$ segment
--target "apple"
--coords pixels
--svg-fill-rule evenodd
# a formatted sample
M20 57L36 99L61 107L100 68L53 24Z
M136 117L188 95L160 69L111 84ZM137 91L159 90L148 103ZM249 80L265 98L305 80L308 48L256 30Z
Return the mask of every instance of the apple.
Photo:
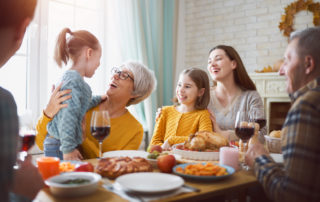
M76 165L75 171L78 172L94 172L94 167L91 163L87 162L81 164L77 166Z
M149 153L153 153L153 151L158 151L160 154L162 151L162 147L159 145L151 145L149 152Z
M174 156L175 155L162 155L157 158L157 165L161 172L170 173L172 172L172 168L176 165L176 160Z

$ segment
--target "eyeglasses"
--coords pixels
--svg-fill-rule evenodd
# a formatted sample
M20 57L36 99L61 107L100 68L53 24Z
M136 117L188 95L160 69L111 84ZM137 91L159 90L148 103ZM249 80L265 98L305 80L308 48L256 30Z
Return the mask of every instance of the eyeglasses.
M130 78L133 82L134 80L129 74L129 73L121 71L119 68L115 67L114 66L111 70L112 75L118 74L119 78L122 80L127 80L125 79Z

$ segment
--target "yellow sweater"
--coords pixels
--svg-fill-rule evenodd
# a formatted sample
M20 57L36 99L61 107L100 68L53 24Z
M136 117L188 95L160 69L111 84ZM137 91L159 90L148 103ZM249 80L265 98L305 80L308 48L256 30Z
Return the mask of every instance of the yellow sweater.
M190 112L185 113L181 113L175 109L175 106L167 106L162 108L160 117L156 123L152 139L150 145L161 145L168 139L169 144L171 145L175 144L182 143L187 140L190 134L193 134L199 131L212 131L212 124L210 119L210 115L208 110L197 110Z
M103 141L102 146L102 152L117 150L137 150L139 147L143 138L143 128L141 124L134 118L130 112L126 112L125 114L119 117L115 118L111 118L111 128L110 135ZM86 136L85 140L82 142L81 146L82 154L85 159L92 158L97 158L99 155L99 145L97 140L91 135L90 126L91 117L93 111L98 111L98 105L88 111L85 116L86 120L85 136ZM46 125L52 120L43 114L40 118L36 127L37 132L36 139L36 143L41 150L43 150L43 143L47 133Z

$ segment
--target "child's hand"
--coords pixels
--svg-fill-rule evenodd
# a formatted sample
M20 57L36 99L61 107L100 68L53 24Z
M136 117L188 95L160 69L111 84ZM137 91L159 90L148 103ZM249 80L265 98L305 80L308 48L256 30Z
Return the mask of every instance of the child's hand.
M162 147L161 145L162 149L166 151L171 150L171 146L169 142L168 141L167 139L162 145Z
M80 152L76 149L75 148L72 152L65 154L63 154L63 159L66 160L74 160L78 161L83 159L83 158Z
M67 104L63 104L61 103L71 98L71 95L68 93L71 93L71 89L60 91L62 84L61 82L55 89L53 85L52 94L51 96L48 104L44 110L45 115L49 117L49 118L53 118L60 110L62 108L68 107L67 106ZM70 95L67 95L68 94Z

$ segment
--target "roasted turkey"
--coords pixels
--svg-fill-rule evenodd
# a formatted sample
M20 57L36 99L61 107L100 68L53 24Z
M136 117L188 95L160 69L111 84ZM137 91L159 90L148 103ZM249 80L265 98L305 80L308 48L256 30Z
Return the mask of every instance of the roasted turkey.
M219 150L220 147L229 145L228 144L228 140L226 138L219 134L214 132L202 131L190 135L188 140L184 143L184 148L187 149L201 151L214 151Z

